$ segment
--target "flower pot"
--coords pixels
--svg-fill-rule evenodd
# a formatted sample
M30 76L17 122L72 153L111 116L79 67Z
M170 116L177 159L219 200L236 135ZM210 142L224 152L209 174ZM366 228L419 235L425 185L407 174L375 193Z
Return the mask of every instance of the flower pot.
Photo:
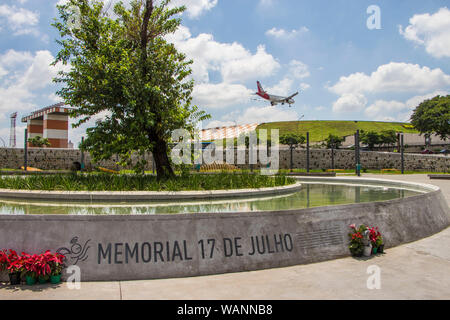
M50 278L50 282L53 284L59 284L61 281L61 274L55 276L51 275Z
M38 277L38 282L41 284L46 284L44 283L48 282L48 280L49 278L41 276Z
M384 253L384 244L383 244L379 246L378 249L378 253Z
M363 254L365 257L369 257L371 255L372 251L372 247L369 245L370 246L365 246L364 249Z
M29 285L34 285L36 282L36 278L37 277L33 276L26 275L26 284Z
M13 285L18 285L22 282L21 281L20 273L11 273L9 274L10 284Z
M378 247L377 249L377 247L373 247L372 252L374 254L378 253L377 252Z

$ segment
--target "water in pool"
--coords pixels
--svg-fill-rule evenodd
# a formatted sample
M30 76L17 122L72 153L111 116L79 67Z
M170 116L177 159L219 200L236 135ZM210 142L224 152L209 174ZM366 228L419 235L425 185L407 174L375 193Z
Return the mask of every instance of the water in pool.
M383 187L347 185L319 184L303 184L302 190L292 194L272 197L244 199L230 199L210 201L148 202L133 202L119 203L61 202L13 200L0 199L0 214L46 214L79 215L140 215L163 214L200 213L239 212L267 211L297 209L325 206L368 202L383 201L407 197L419 194L419 192L409 190Z

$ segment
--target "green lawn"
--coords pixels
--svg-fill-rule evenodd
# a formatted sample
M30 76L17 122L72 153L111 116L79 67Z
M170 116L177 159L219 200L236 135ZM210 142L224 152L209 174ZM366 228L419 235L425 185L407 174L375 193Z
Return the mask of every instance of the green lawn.
M257 127L257 130L263 129L267 129L270 136L270 129L280 129L280 135L291 132L301 134L306 136L306 132L310 132L310 142L316 142L323 141L330 133L339 136L344 136L353 135L357 129L368 131L375 131L380 132L384 130L395 130L396 132L411 133L418 133L416 129L405 128L404 125L409 125L408 123L386 122L360 121L292 121L288 122L276 122L264 124Z

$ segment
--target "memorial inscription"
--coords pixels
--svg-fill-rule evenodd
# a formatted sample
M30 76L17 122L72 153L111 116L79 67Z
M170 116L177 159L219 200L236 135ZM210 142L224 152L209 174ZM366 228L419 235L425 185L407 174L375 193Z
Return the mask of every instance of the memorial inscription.
M246 238L240 237L224 237L220 239L211 238L198 240L196 244L182 240L124 243L122 242L98 243L97 248L97 264L114 264L116 265L134 263L160 263L177 262L193 260L197 251L199 259L206 260L210 260L219 257L227 258L249 256L273 254L288 252L292 252L294 248L293 240L291 234L274 234L270 235L251 236Z

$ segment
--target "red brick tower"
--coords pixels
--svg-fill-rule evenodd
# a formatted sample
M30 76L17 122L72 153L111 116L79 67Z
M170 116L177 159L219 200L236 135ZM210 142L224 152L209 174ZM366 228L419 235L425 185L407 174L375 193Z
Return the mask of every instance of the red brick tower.
M69 108L63 103L59 103L54 105L35 111L30 115L22 118L22 122L26 122L28 129L28 138L33 138L37 136L48 139L50 143L50 148L68 148L68 116ZM26 144L30 147L29 143Z

